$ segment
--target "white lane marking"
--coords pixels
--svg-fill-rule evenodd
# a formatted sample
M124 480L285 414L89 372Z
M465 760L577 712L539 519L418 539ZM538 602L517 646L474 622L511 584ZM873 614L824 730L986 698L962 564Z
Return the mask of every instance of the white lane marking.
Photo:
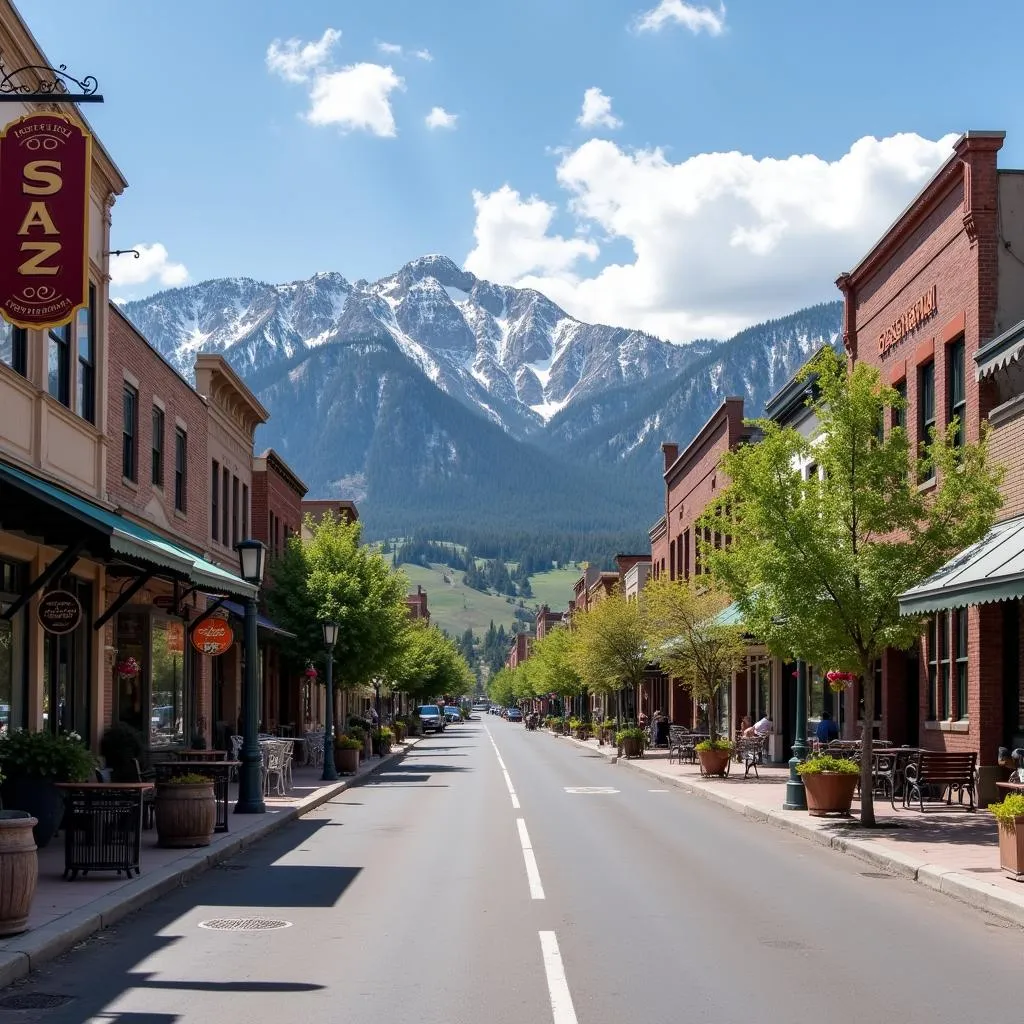
M554 1024L578 1024L566 978L562 959L554 931L541 931L539 934Z
M564 791L569 794L585 794L590 795L597 794L601 795L606 794L615 794L621 791L610 787L564 787Z
M667 793L671 791L667 789L649 789L648 792L653 793Z
M536 860L529 837L524 819L516 818L517 825L524 858L530 891L532 899L543 900L545 897Z
M496 743L493 738L489 730L485 725L485 730L497 757L498 762L504 776L513 808L519 810L521 805L512 783L511 778Z

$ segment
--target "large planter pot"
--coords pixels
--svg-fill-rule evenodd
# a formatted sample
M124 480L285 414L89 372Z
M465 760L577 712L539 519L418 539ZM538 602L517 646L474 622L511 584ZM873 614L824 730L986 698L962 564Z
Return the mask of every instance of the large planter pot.
M999 848L1000 866L1009 877L1018 881L1024 881L1024 817L1016 817L1010 822L1000 823L998 828L999 836Z
M390 755L391 746L391 742L382 740L375 739L372 741L373 753L374 756L383 757Z
M158 784L155 805L155 817L159 846L175 848L205 846L210 844L215 824L216 814L213 779L203 783L176 783Z
M711 750L697 750L701 768L701 773L706 776L726 776L728 772L731 754L731 749L713 749Z
M849 815L859 775L828 772L802 774L808 811L811 816L825 816L830 814Z
M36 847L40 849L44 848L57 832L63 816L64 808L63 796L52 780L48 779L26 777L7 779L0 790L4 807L25 812L35 818L37 822L33 828L33 836Z
M357 773L360 760L360 750L355 748L345 748L335 747L335 758L336 770L341 774L353 775Z
M38 874L38 861L33 832L38 820L26 812L18 810L0 811L0 936L14 935L27 929L29 913L36 889Z
M620 750L623 757L630 758L642 757L643 752L643 741L634 737L630 737L623 740Z

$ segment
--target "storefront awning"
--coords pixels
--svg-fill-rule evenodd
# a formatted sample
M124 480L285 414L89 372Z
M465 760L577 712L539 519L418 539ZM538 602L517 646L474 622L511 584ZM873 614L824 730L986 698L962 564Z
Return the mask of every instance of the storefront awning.
M743 626L742 614L737 602L733 602L715 616L713 621L716 626Z
M119 515L58 486L8 464L0 462L0 482L57 512L67 516L79 527L106 542L107 552L94 550L95 545L90 544L90 553L95 556L118 555L127 560L170 573L203 589L245 598L256 593L256 589L237 576L198 555Z
M262 614L258 614L257 619L257 624L258 628L267 632L287 638L294 639L295 635L289 631L281 627ZM244 607L236 603L229 601L223 601L220 606L231 614L243 620L245 612Z
M1024 597L1024 517L1017 517L998 524L979 542L957 555L927 580L899 596L900 613L906 615L920 614Z
M1017 360L1024 354L1024 322L1023 320L980 348L975 355L977 367L977 376L979 380Z

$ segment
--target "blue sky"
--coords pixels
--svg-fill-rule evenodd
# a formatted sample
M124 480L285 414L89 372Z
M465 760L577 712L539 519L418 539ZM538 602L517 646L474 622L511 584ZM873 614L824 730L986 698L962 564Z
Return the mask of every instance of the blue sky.
M947 154L950 136L970 127L1006 129L1002 166L1024 166L1024 139L1016 69L1024 6L1015 0L971 0L972 30L962 0L863 0L854 7L816 0L535 0L483 4L462 0L174 0L18 0L19 9L52 61L98 77L106 102L85 112L132 185L113 210L114 246L161 245L148 259L114 290L133 298L177 281L241 275L282 282L328 269L373 280L420 254L439 251L493 280L537 285L579 316L646 328L674 340L731 331L812 300L836 297L831 281L867 247ZM586 90L593 89L589 124L579 124ZM984 52L964 43L985 31Z

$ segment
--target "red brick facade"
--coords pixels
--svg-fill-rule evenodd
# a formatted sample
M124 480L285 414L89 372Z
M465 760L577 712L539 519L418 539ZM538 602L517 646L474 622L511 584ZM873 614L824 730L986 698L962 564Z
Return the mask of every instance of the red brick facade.
M301 533L303 501L308 488L273 449L269 449L253 461L252 530L252 536L267 545L269 557L273 558L282 552L288 537Z
M423 590L422 585L417 585L416 592L408 595L405 600L410 617L415 620L421 620L428 624L430 620L430 613L428 607L427 596L427 592Z

